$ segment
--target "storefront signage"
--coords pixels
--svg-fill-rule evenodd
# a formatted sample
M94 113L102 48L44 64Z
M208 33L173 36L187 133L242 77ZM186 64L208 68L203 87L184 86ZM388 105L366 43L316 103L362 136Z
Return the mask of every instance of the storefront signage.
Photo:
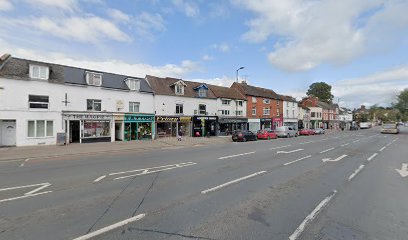
M263 122L272 122L272 119L270 118L261 118L260 121Z
M154 122L154 116L150 115L152 116L140 115L125 115L125 121L128 122Z
M171 116L156 116L156 122L191 122L191 117L187 117Z
M220 118L219 121L221 123L247 123L248 121L248 119L246 118Z
M217 117L211 116L203 116L201 117L194 117L195 119L200 120L205 120L206 121L211 120L216 121L217 119Z
M124 119L124 115L113 115L114 119L114 120L123 121Z
M112 115L102 114L65 114L64 117L65 119L74 120L110 120L112 119Z

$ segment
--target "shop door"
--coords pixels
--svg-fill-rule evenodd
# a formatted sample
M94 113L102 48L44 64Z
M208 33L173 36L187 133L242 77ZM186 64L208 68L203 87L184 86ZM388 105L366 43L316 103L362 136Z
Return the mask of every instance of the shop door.
M2 120L4 121L0 121L0 134L1 132L0 141L0 145L7 146L15 146L16 144L16 121L14 120Z
M75 142L80 142L80 121L69 121L70 125L70 133L71 139L70 137L70 142L77 143Z

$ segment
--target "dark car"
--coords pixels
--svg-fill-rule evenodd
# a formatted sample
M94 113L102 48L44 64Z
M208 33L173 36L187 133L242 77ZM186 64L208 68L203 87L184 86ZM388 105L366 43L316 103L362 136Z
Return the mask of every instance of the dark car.
M232 136L232 139L234 142L239 141L244 141L242 142L251 141L256 141L257 139L257 138L256 134L250 131L235 131Z

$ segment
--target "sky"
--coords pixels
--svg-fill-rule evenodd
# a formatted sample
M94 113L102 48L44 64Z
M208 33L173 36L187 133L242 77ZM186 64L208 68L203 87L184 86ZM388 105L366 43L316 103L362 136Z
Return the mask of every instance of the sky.
M221 85L229 87L236 80L237 68L245 67L237 72L239 81L245 80L252 85L272 89L278 93L290 95L300 100L313 82L325 82L331 85L334 101L344 107L356 108L362 105L370 106L375 104L386 106L395 101L395 96L408 86L408 0L213 0L0 0L0 54L9 52L12 56L141 77L147 74L162 77L172 77Z

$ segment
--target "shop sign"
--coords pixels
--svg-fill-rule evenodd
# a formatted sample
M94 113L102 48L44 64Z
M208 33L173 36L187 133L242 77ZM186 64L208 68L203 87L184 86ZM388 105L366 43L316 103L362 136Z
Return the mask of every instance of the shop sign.
M64 119L75 120L110 120L112 119L112 115L102 114L65 114L64 117Z
M156 116L156 122L191 122L191 117L187 117L171 116Z
M263 122L270 122L273 120L270 118L261 118L260 121Z
M246 118L220 118L219 121L221 123L247 123L248 121L248 119Z
M200 117L194 117L198 120L202 120L201 121L203 120L205 121L212 120L217 120L217 117L211 116L202 116Z
M130 122L154 122L154 116L138 115L125 115L125 121Z
M179 121L182 122L191 122L191 117L179 117Z
M124 119L124 115L113 115L114 119L114 120L123 121Z

